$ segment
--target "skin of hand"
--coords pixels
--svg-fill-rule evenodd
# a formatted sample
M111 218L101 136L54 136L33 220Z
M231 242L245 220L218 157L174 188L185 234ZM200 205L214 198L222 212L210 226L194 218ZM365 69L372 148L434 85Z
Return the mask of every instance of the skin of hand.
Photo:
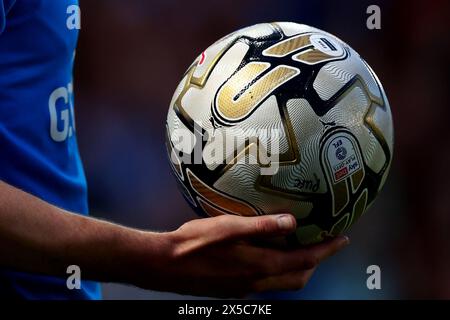
M294 217L288 214L247 217L227 215L189 221L174 231L161 233L139 230L65 211L21 190L0 181L0 266L17 270L66 277L68 265L79 265L81 272L82 280L129 283L146 289L174 292L193 295L221 297L242 297L250 293L277 290L293 290L303 288L319 263L348 244L348 237L340 236L316 245L294 249L275 249L254 244L254 240L286 235L295 231L296 225Z
M211 218L193 220L185 224L175 231L160 235L165 238L168 248L165 252L170 252L170 256L159 260L167 262L159 265L155 273L158 277L152 278L148 286L156 289L203 296L230 297L243 297L251 293L278 290L297 290L304 287L319 263L349 244L349 239L345 236L340 236L315 245L293 249L278 249L256 246L247 241L262 238L267 238L286 235L295 231L296 225L295 217L287 214L253 217L243 217L228 215Z

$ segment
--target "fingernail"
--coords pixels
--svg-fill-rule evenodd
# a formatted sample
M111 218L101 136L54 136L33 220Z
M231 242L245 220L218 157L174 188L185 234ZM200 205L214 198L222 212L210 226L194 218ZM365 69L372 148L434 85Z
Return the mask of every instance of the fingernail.
M293 217L289 215L282 215L277 218L278 227L282 230L290 230L294 229L295 225L295 221Z
M345 236L341 236L342 240L342 246L346 246L350 244L350 240L349 237L344 235Z

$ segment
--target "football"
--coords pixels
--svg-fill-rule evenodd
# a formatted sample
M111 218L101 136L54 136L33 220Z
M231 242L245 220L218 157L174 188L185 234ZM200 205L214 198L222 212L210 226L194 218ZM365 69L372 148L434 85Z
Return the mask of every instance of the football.
M167 148L171 166L184 196L193 208L202 216L215 216L225 214L249 216L290 212L297 218L297 231L286 238L287 243L305 245L315 243L347 231L373 202L387 178L393 154L393 124L389 103L380 82L374 72L358 53L347 44L331 34L310 26L288 22L259 24L239 30L217 41L199 55L183 75L170 104L167 119Z

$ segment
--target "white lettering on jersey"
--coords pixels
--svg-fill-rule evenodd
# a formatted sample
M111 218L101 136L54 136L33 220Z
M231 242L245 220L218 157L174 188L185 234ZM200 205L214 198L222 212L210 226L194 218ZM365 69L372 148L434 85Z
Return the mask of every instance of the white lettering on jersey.
M81 11L79 6L77 5L70 5L69 7L68 5L66 12L69 16L68 16L66 21L66 25L69 30L73 30L75 29L80 30L81 28Z
M62 142L73 135L75 129L74 116L74 112L72 100L73 90L73 84L69 83L66 87L60 87L54 90L51 94L49 98L49 104L48 102L50 117L50 135L53 140L57 142ZM57 104L60 99L65 104L65 108L57 108ZM62 128L58 128L58 123L60 120L63 123Z

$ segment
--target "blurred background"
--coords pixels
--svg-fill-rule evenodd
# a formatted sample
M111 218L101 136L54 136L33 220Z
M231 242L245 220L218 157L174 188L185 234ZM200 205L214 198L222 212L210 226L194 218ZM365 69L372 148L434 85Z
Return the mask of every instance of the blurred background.
M450 213L446 196L450 195L449 78L449 2L445 1L339 1L287 0L208 1L154 0L81 0L82 24L75 70L76 110L79 145L88 178L91 212L95 216L133 227L162 231L175 229L184 222L196 217L178 191L167 160L164 142L166 113L173 92L183 73L199 53L219 38L240 28L260 22L289 21L307 24L329 31L350 44L373 68L383 84L389 99L394 117L395 137L394 161L386 185L375 203L350 232L352 245L321 265L305 289L300 292L266 294L258 297L293 299L361 299L450 298ZM104 299L178 299L179 295L147 291L119 284L103 284ZM373 263L381 267L381 290L368 290L366 286L366 268ZM381 7L381 30L370 30L366 28L367 8L372 3Z

